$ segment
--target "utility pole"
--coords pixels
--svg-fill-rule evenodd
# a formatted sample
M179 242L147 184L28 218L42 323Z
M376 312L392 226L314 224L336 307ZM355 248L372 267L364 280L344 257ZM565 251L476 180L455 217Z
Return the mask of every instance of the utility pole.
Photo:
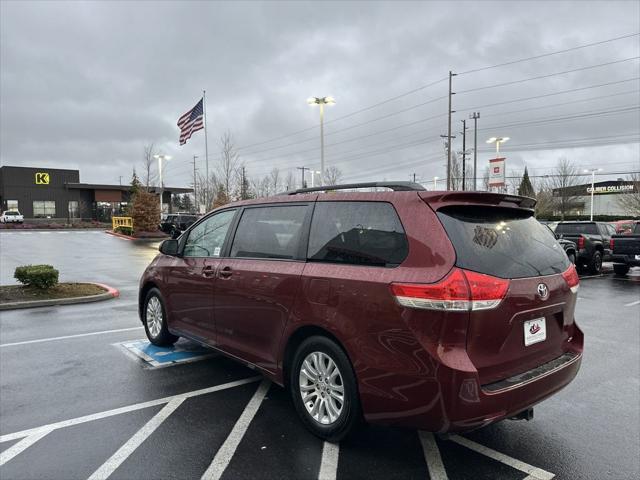
M462 165L462 191L466 191L466 153L467 155L466 148L466 129L467 131L466 123L466 119L462 120L463 127L463 131L461 132L463 136Z
M446 190L450 190L451 187L450 182L450 176L451 160L450 149L451 139L455 139L457 136L448 134L444 134L439 136L444 140L445 154L447 158L447 162L445 166L446 168Z
M414 184L416 181L416 173L414 173L412 174L413 180Z
M245 167L246 166L242 165L241 170L241 200L245 200L247 196L246 187L246 178Z
M477 121L480 117L480 112L472 112L474 113L469 117L474 120L474 166L473 187L474 191L477 191Z
M196 213L200 213L199 205L198 201L197 192L197 186L196 165L196 160L199 156L195 155L193 157L193 176L194 198L194 203L196 207Z
M451 190L451 145L452 133L452 113L454 113L452 110L452 96L455 92L452 92L452 79L456 74L449 70L449 81L448 104L448 132L447 136L448 140L447 165L447 190Z
M121 187L122 184L122 176L119 176L119 183Z
M297 169L301 170L302 175L301 178L301 188L306 188L305 179L305 170L310 170L309 168L305 167L297 167Z

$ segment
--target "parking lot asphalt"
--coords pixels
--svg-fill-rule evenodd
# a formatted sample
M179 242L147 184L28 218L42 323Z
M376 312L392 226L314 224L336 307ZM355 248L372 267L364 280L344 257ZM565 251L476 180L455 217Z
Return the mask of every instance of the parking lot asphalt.
M309 434L299 422L284 390L263 380L256 372L219 355L155 369L130 353L122 343L145 338L137 316L137 279L156 252L157 244L131 242L96 231L90 232L0 232L0 283L11 284L14 266L30 263L50 263L59 268L64 281L101 281L121 290L119 299L97 303L0 312L0 479L62 479L89 478L148 479L181 478L267 479L276 478L314 479L390 478L475 479L606 479L628 479L640 477L640 405L640 271L635 268L627 279L607 275L582 278L575 318L585 333L585 352L581 370L573 384L536 407L533 422L506 421L464 435L443 439L428 433L370 425L339 445L327 444Z

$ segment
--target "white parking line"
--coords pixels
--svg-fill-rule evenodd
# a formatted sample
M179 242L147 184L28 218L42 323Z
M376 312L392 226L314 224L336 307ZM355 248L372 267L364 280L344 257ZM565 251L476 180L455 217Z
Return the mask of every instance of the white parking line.
M90 476L88 480L105 480L135 451L187 398L183 397L181 398L176 398L172 400L152 418L122 446L101 466Z
M537 467L528 464L504 454L472 441L466 438L458 436L452 436L450 440L472 450L525 473L529 475L527 478L538 480L549 480L554 479L555 475Z
M427 464L430 480L448 480L448 478L440 453L438 446L432 433L428 432L420 431L419 436L423 449L425 460Z
M339 444L335 444L325 441L323 447L320 469L319 468L318 480L336 480L337 472L339 457Z
M4 344L0 344L0 348L22 345L55 341L97 335L130 331L138 330L144 328L143 326L137 326L139 327L134 327L102 331L83 333L84 334L79 334L63 336L40 339L18 342L8 343Z
M221 477L231 460L238 446L245 434L249 426L265 396L270 386L270 382L265 379L261 383L239 418L225 441L216 454L210 465L202 476L200 480L217 480Z
M174 399L183 398L189 398L219 391L255 382L263 378L260 376L255 376L207 388L184 393L149 401L126 406L93 414L83 416L46 425L16 432L0 436L0 443L18 439L41 433L45 431L49 431L76 425L147 408L168 403Z
M50 429L48 430L42 430L42 431L28 436L22 440L1 453L0 454L0 466L4 465L7 462L16 456L29 447L48 434L53 430Z
M633 306L638 305L640 304L640 300L636 301L623 305L626 307L629 307Z

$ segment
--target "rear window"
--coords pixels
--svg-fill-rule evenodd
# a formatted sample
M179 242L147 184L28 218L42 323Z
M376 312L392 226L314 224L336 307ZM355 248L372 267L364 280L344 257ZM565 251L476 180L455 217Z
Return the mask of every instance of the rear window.
M575 235L584 234L593 234L597 235L599 232L595 223L559 223L555 231L556 233L561 234Z
M404 230L396 212L391 204L382 202L318 202L315 208L311 227L308 250L308 259L312 261L375 266L396 266L404 260L408 252L408 243Z
M563 249L556 240L553 233L545 226L541 224L528 212L499 208L466 206L445 208L437 212L456 251L458 267L503 278L520 278L556 274L564 271L571 265Z
M6 211L5 214L7 216L16 216L20 215L19 212L15 211Z

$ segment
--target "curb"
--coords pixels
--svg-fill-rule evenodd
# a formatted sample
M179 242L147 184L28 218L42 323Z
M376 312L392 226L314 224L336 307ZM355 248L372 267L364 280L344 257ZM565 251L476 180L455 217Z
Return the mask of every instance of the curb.
M0 304L0 311L8 310L32 308L52 306L77 304L97 302L111 299L119 297L119 290L104 284L93 282L82 282L93 284L105 289L105 293L96 295L76 297L65 298L45 300L37 300Z
M104 233L129 241L150 242L162 241L171 237L158 237L154 238L154 237L141 238L133 237L122 234L108 230L104 230Z

